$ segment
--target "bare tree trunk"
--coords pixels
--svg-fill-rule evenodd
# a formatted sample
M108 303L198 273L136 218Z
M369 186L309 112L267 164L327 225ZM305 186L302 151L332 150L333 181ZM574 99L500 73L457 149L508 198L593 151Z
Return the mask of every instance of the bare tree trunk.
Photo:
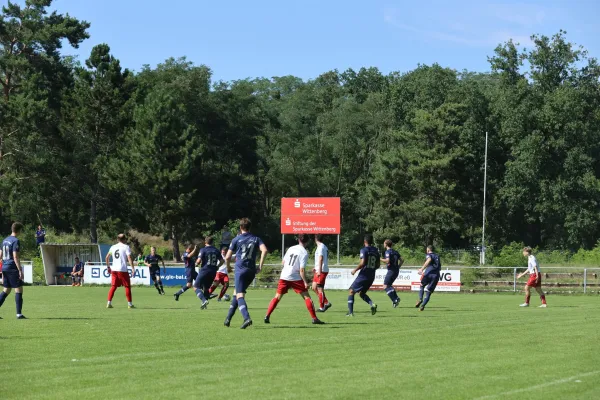
M181 262L181 256L179 248L179 242L178 233L176 228L173 224L171 227L172 251L173 249L173 261L177 262Z
M97 231L97 207L96 196L92 194L90 202L90 240L92 244L96 244L98 242Z

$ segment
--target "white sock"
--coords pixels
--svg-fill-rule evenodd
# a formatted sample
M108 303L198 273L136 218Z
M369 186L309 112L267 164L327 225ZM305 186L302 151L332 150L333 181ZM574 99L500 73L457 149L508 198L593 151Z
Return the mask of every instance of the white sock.
M113 302L109 301L108 300L107 305L111 305L112 303Z
M132 302L128 302L128 306L132 306L133 305Z

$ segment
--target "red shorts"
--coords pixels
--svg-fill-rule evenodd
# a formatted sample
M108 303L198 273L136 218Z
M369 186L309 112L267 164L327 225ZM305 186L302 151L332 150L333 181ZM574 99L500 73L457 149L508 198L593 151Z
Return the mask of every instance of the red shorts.
M118 272L112 271L114 272L111 272L112 279L111 284L112 286L121 287L121 286L126 287L130 287L130 276L128 272Z
M280 279L278 285L277 290L277 294L286 294L290 288L294 290L295 292L299 294L304 292L307 291L304 281L300 280L296 281L288 281Z
M229 278L228 274L224 273L217 272L216 276L214 280L215 282L219 282L222 285L226 284L224 283L229 283Z
M317 274L315 269L314 271L313 269L314 274L313 279L313 283L315 283L319 286L320 286L324 287L327 275L328 275L328 272L322 272L321 274Z
M537 274L531 274L526 285L526 286L533 287L541 287L541 275L537 281Z

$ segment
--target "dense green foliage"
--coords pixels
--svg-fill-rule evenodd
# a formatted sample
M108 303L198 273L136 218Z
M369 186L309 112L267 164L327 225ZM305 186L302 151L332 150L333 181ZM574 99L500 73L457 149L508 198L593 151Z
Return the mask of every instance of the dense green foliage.
M239 330L239 312L229 330L222 325L229 303L211 302L207 310L200 310L199 300L188 292L176 304L170 296L158 296L153 288L133 288L133 299L138 309L128 311L122 288L116 292L113 309L104 308L108 288L35 287L24 289L24 312L30 320L15 320L14 315L14 294L8 298L1 309L3 347L19 360L19 368L6 368L3 377L6 382L21 382L2 393L4 398L33 399L106 399L109 392L111 398L141 399L154 398L185 399L196 397L199 390L219 396L244 399L378 399L401 398L471 399L484 397L530 399L597 399L600 357L593 349L597 342L599 317L596 298L588 296L548 296L548 309L520 309L521 295L479 295L435 293L425 312L420 313L412 306L417 294L401 293L402 302L396 310L383 292L369 293L380 309L374 317L358 296L353 320L345 317L347 294L341 291L329 291L328 296L334 306L326 313L319 315L328 325L312 326L302 298L292 293L285 296L272 316L270 326L261 321L275 290L250 290L247 301L255 324L246 331ZM539 354L543 361L531 366L523 361L525 356L533 364L532 354ZM424 347L434 353L426 357ZM531 306L540 304L535 296Z
M489 132L488 233L490 244L498 249L510 242L575 251L594 247L600 238L600 68L596 60L567 40L565 31L550 37L533 35L534 47L525 51L512 41L499 45L489 58L491 73L460 72L437 65L422 65L410 72L384 75L375 68L327 72L308 82L292 76L212 82L210 67L172 58L153 68L146 67L138 73L123 70L107 44L96 46L83 65L60 51L63 42L76 46L88 37L89 24L65 15L47 13L52 0L28 0L23 8L9 2L0 15L0 80L3 88L0 112L0 221L4 231L13 219L33 226L39 220L61 232L85 232L92 242L128 227L172 239L176 259L180 243L213 231L241 216L250 216L271 248L279 248L279 200L285 196L341 196L342 202L343 252L355 251L364 232L374 232L378 241L388 236L413 249L430 243L449 248L468 248L480 241L485 131Z

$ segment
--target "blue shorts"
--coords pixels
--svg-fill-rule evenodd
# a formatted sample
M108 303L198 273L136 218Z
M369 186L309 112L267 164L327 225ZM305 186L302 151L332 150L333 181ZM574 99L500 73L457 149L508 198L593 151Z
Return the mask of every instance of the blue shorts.
M255 270L247 269L240 269L242 270L236 268L235 275L235 293L246 293L247 288L251 285L255 278L256 273Z
M350 288L352 290L357 293L362 292L367 292L373 284L374 278L372 279L359 275L356 279L352 284Z
M2 271L3 283L3 287L6 288L19 288L23 286L23 281L19 279L19 274L18 270L8 270L6 271Z
M186 279L187 283L193 284L196 279L198 275L198 273L195 268L190 268L186 267L185 270L186 275Z
M421 280L421 286L425 287L425 290L431 293L433 293L434 292L436 288L440 278L440 274L428 274L423 276Z
M160 267L158 266L150 266L149 269L150 276L153 281L158 280L156 279L160 280Z
M217 271L214 269L209 269L205 267L201 268L200 272L197 277L194 283L194 287L201 289L205 291L209 289L215 279Z
M389 269L384 279L384 285L387 286L393 286L394 281L396 280L399 274L399 270L397 270Z

